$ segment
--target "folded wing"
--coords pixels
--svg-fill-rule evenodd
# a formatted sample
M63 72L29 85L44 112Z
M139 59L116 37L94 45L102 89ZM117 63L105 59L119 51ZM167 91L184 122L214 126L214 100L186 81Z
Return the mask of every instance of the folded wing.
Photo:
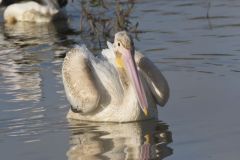
M156 101L160 106L164 106L168 100L169 96L169 88L168 84L166 80L160 71L154 64L153 62L146 57L144 57L141 53L136 51L135 54L135 60L139 70L143 73L143 76L147 83Z
M89 59L87 55L89 51L86 48L82 47L78 47L69 51L66 56L64 60L62 71L63 82L65 89L66 94L69 101L71 103L73 112L79 112L83 114L90 113L94 111L99 105L100 95L97 88L93 74L91 69L91 65Z

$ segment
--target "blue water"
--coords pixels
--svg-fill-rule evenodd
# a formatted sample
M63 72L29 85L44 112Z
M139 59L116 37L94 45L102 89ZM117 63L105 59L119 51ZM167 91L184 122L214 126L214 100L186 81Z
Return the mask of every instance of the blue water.
M76 0L67 6L66 11L68 19L56 23L44 24L18 23L14 25L5 25L0 17L0 149L1 159L13 160L18 159L115 159L200 159L223 160L228 159L235 160L239 159L240 137L239 101L240 97L240 14L240 1L236 0L211 0L210 7L208 12L209 4L207 0L184 0L136 1L127 19L131 22L130 27L138 23L137 30L132 30L136 48L141 51L155 63L163 73L169 84L171 92L169 101L164 108L159 108L159 122L151 121L126 124L88 123L69 121L65 118L70 105L65 96L61 76L61 65L66 52L76 44L85 44L96 54L104 47L106 40L112 41L113 29L108 36L90 34L89 26L80 27L82 11L81 3ZM102 9L105 17L114 17L115 3L105 2L108 10ZM91 5L92 12L100 13L99 7Z

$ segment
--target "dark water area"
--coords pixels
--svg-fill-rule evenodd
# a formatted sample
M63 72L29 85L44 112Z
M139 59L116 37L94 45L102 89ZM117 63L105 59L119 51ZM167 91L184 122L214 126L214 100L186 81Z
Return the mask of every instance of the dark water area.
M11 160L18 159L69 159L73 160L78 159L164 159L168 160L183 159L237 160L240 156L239 150L240 146L240 120L239 116L240 90L240 1L236 0L211 0L210 4L208 0L184 0L136 1L128 18L132 25L136 24L137 29L132 31L136 48L142 52L156 64L165 76L169 84L171 92L169 101L164 108L159 107L159 122L152 121L129 123L124 124L92 123L73 121L67 121L66 116L69 106L64 93L61 75L62 62L66 52L76 44L86 44L96 55L100 48L104 48L106 40L112 41L112 35L104 37L92 34L80 27L82 9L80 1L76 1L66 6L67 20L48 24L17 23L16 25L5 25L1 15L0 22L0 151L1 159ZM106 2L106 6L114 10L105 14L114 15L115 2Z

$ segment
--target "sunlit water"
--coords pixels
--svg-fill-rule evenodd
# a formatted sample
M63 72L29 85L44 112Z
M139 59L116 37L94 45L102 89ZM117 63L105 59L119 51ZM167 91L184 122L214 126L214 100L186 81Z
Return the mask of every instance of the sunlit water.
M135 34L135 47L140 50L156 64L167 78L171 91L170 99L165 108L159 108L159 122L151 121L126 124L88 123L84 122L68 121L65 117L70 105L65 97L61 76L61 67L63 59L67 50L76 44L85 43L90 48L97 53L99 45L88 33L79 33L80 15L80 3L76 1L68 6L66 11L69 16L69 20L59 22L55 24L39 24L19 23L14 26L5 26L1 17L0 32L0 151L1 159L103 159L200 159L239 159L240 137L240 123L239 119L240 89L240 1L236 0L229 1L225 0L212 1L207 18L208 0L162 0L160 1L137 1L130 16L132 23L139 23L138 29L139 33ZM108 5L114 7L113 3Z

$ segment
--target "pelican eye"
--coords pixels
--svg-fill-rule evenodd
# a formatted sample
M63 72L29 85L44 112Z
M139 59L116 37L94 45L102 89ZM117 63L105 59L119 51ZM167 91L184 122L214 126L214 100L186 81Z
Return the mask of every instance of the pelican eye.
M120 46L120 42L118 42L118 46Z

